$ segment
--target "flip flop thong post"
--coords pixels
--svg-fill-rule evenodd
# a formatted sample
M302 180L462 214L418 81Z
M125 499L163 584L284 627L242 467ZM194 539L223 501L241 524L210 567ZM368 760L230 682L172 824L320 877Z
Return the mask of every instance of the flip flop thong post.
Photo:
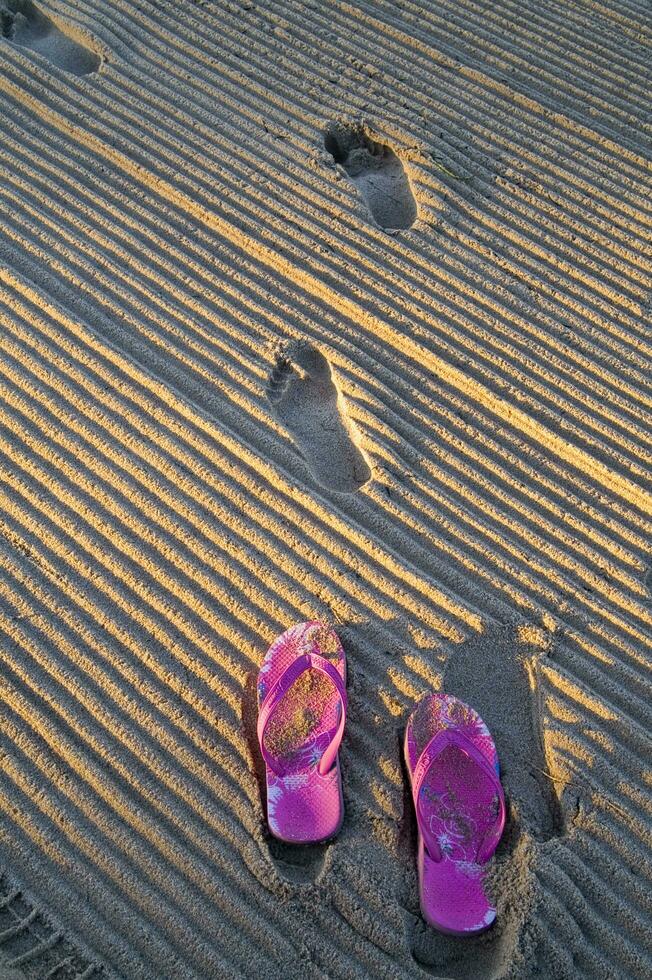
M346 660L339 638L331 627L319 621L310 621L293 626L276 639L267 652L258 676L258 738L266 768L268 825L273 836L288 843L314 843L328 839L338 833L343 820L342 784L338 753L346 718Z
M406 730L404 747L418 825L418 868L421 909L426 921L441 932L458 935L472 935L489 927L496 918L496 910L486 891L484 882L486 867L498 844L505 825L505 798L500 781L496 747L486 725L472 708L451 695L435 692L424 697L411 715Z

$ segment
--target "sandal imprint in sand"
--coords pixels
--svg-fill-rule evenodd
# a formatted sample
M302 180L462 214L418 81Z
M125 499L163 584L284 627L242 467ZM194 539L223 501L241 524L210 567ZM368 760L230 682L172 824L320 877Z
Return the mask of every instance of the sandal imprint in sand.
M418 827L418 868L421 909L427 922L441 932L469 936L482 931L493 923L497 912L484 887L485 867L498 845L505 824L505 800L500 782L496 747L486 725L472 708L451 695L438 693L425 696L410 717L405 734L405 758L411 782Z
M293 626L276 639L267 652L258 676L258 738L266 769L268 825L273 835L286 843L316 843L334 836L340 829L343 818L342 784L338 753L346 719L346 660L339 638L331 627L319 621L311 621Z

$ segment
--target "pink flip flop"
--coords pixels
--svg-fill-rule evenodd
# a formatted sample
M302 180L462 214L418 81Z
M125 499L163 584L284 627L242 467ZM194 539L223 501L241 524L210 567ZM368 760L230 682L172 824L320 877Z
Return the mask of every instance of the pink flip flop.
M487 726L472 708L450 694L426 694L411 715L405 733L405 758L411 780L418 827L418 872L421 909L426 921L440 932L458 935L470 935L486 930L495 920L496 910L484 887L485 867L499 843L505 824L505 798L500 781L496 748Z
M328 839L338 832L344 819L341 775L338 754L346 720L346 660L339 638L331 627L316 620L293 626L277 638L268 650L258 676L258 738L266 769L268 823L273 836L288 843L314 843Z

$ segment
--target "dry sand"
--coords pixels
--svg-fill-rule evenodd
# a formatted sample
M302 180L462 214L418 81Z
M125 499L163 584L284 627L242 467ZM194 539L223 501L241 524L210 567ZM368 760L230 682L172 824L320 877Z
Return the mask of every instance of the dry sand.
M498 0L167 2L160 0L0 0L0 953L7 976L162 978L644 978L652 974L650 869L651 383L650 7L646 0ZM497 926L482 938L463 942L426 930L419 916L414 863L415 829L398 746L407 715L422 691L444 687L472 702L495 730L510 804L509 825L491 877L500 908ZM347 819L336 843L297 851L272 842L266 832L256 738L255 676L267 645L286 626L315 616L335 622L349 657L350 713L342 754Z

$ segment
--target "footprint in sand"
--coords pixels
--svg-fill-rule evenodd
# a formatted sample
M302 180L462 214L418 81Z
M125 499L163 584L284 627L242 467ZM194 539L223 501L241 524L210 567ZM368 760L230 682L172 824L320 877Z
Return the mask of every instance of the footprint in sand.
M417 208L408 177L400 159L390 147L372 140L361 127L347 127L340 125L334 125L327 130L324 139L325 147L336 163L341 166L358 189L377 225L385 231L391 232L410 228L416 220Z
M269 850L279 873L286 881L296 885L307 884L318 880L324 867L327 854L332 842L317 844L287 844L270 836L269 843Z
M10 42L38 53L62 69L79 76L97 71L101 63L101 56L75 40L62 30L29 0L0 0L0 28L3 37Z
M563 832L563 821L560 802L550 776L543 736L537 669L539 658L545 654L540 645L526 638L531 631L525 630L514 632L512 628L495 625L486 628L484 633L466 643L451 655L444 674L444 689L474 706L489 727L495 739L501 766L501 778L513 810L518 810L518 821L533 838L544 841Z
M267 387L267 395L277 417L287 428L315 478L322 486L338 492L351 493L363 486L371 477L371 470L363 453L356 442L356 433L348 417L344 399L337 387L328 360L312 345L298 342L278 354Z
M97 977L101 974L99 965L92 963L49 918L47 912L34 903L5 869L0 868L0 980L26 980L30 978L61 977Z
M411 937L411 947L414 958L425 971L435 976L490 980L504 976L518 946L523 909L532 901L531 857L534 841L545 841L566 831L566 803L571 809L571 800L558 795L544 741L541 711L538 663L546 653L545 639L536 628L516 630L494 624L451 654L445 669L443 689L473 705L487 724L496 741L501 769L501 777L508 802L508 824L497 854L492 890L498 902L499 918L491 931L473 939L438 936L417 917Z

